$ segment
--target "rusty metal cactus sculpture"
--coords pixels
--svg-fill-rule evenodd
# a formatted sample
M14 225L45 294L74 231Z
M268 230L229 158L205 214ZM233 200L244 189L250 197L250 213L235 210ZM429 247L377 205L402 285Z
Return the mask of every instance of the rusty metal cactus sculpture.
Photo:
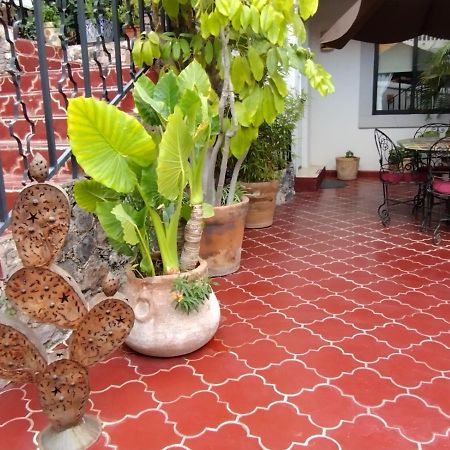
M70 207L66 194L59 188L44 182L47 176L47 161L38 158L30 164L30 177L36 181L22 190L13 210L11 226L18 253L23 265L11 275L6 284L6 295L12 304L38 322L51 323L59 327L74 330L68 342L68 349L63 358L48 364L48 358L45 352L35 340L30 330L23 330L20 324L0 324L0 377L16 382L31 382L37 384L41 406L51 424L38 435L40 450L84 450L96 441L101 432L101 422L96 418L85 415L89 391L88 367L103 359L121 345L131 330L134 320L133 310L117 291L118 283L113 279L105 281L103 298L90 311L82 293L72 278L54 263L68 233L70 218Z

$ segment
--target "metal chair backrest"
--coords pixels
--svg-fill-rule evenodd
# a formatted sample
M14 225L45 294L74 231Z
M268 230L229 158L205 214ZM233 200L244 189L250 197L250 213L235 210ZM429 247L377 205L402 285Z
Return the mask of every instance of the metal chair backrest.
M431 180L434 176L438 176L444 174L450 174L450 136L446 136L438 140L431 146L427 156L427 166L429 170L429 177Z
M380 130L377 127L374 131L374 135L377 148L379 156L380 170L399 170L404 155L403 154L402 150L397 147L390 137Z
M433 123L429 124L426 124L418 128L414 134L414 138L421 137L434 137L438 138L444 135L448 132L449 124L443 123Z

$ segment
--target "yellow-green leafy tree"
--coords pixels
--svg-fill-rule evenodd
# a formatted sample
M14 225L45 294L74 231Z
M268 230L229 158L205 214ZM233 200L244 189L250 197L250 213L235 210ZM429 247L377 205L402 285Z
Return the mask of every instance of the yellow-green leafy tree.
M284 76L290 68L296 69L307 77L312 87L323 95L334 92L331 77L320 64L315 62L313 53L305 47L306 33L304 22L317 12L319 0L152 0L153 11L158 10L171 20L171 32L162 32L160 14L154 17L154 31L142 34L135 44L133 51L134 60L139 65L153 65L155 58L161 59L164 65L181 70L195 58L205 67L219 99L219 132L211 142L205 156L203 168L203 191L206 202L215 205L221 205L227 168L232 154L236 159L225 204L233 203L238 172L252 142L258 135L258 129L264 122L270 124L283 112L288 91ZM219 154L221 154L220 171L215 170Z

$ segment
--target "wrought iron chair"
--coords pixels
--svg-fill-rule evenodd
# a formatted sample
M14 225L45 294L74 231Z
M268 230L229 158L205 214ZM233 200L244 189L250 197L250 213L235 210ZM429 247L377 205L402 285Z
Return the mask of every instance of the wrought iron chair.
M436 137L436 139L440 138L448 133L449 125L448 123L433 123L429 124L426 124L418 128L414 134L414 138L421 137Z
M444 137L433 144L428 153L427 159L428 173L428 181L426 186L425 209L424 217L422 225L422 230L424 231L430 228L432 219L432 210L435 205L439 206L439 213L438 222L433 231L432 238L433 243L437 245L441 242L441 235L440 231L442 223L450 220L450 137Z
M425 192L425 184L427 180L427 173L425 164L416 152L407 151L396 146L394 142L383 132L379 129L375 129L374 133L377 149L379 154L380 170L380 178L383 188L383 202L378 209L378 214L384 227L390 224L390 207L399 204L412 204L414 212L423 205ZM395 198L391 192L392 186L408 184L417 186L417 191L413 198Z

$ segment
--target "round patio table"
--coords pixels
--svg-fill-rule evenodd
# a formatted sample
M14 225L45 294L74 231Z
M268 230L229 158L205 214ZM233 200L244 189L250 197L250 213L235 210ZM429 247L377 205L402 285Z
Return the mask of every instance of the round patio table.
M422 152L427 151L432 147L432 145L440 139L439 137L419 137L415 138L402 139L397 141L398 145L402 147L407 150Z

